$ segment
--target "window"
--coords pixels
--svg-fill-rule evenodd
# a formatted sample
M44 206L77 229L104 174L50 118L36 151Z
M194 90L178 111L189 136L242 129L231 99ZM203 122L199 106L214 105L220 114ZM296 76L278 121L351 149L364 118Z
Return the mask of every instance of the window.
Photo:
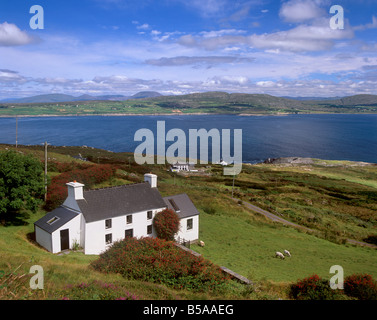
M112 242L112 234L106 234L105 237L105 243L107 244L111 244Z
M106 219L105 222L105 228L108 229L112 227L112 220L110 219Z
M126 239L128 237L133 237L133 229L128 229L126 230L125 231L125 235Z
M189 230L193 229L193 219L191 218L192 219L188 219L187 222L187 230Z
M60 219L60 218L56 216L51 219L47 221L47 224L51 225Z
M168 200L172 206L175 212L178 212L176 213L180 212L180 209L176 203L173 199L168 199Z
M152 225L148 225L147 228L147 234L150 235L152 234Z
M132 224L132 217L133 219L132 215L127 215L126 218L126 223L128 224Z
M152 219L152 211L147 211L147 219L150 220Z

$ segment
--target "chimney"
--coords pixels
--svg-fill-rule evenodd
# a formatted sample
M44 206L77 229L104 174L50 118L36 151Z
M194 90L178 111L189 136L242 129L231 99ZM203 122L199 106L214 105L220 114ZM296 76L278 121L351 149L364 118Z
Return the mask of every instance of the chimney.
M73 182L66 183L66 184L68 187L68 198L72 198L76 200L80 200L84 199L83 194L83 190L84 184L79 183L75 181Z
M150 184L152 188L156 188L157 186L157 175L150 173L148 173L144 175L144 181L149 183Z

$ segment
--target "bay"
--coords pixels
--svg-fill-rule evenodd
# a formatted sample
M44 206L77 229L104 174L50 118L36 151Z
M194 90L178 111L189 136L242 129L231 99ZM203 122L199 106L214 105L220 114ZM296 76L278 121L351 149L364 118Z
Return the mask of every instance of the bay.
M333 114L312 114L302 115L273 116L202 115L146 116L91 116L45 117L18 117L18 145L34 145L41 144L45 141L55 146L80 146L84 145L116 152L133 152L141 142L134 141L134 135L137 130L144 128L152 130L156 134L157 121L165 121L166 131L176 128L182 129L186 134L188 140L188 129L218 129L221 134L221 129L242 129L242 161L248 163L257 163L268 158L289 157L308 157L332 160L342 160L361 161L377 163L377 115ZM0 143L15 144L16 136L16 118L0 118Z

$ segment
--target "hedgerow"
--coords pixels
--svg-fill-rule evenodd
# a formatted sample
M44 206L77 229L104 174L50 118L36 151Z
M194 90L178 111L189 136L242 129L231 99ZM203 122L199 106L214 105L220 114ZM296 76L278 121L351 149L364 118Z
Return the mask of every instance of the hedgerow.
M107 273L119 273L128 279L152 282L166 285L175 289L186 289L196 291L205 291L220 292L226 284L229 278L220 268L204 258L195 256L175 246L173 242L157 238L144 237L139 239L128 237L123 240L116 242L95 261L90 264L95 270Z

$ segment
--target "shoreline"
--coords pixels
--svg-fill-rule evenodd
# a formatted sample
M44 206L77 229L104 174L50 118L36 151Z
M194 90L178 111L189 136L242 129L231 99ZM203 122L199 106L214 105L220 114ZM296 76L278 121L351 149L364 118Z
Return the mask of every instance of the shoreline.
M109 117L112 116L116 117L127 116L191 116L210 115L217 116L221 115L234 116L277 116L300 115L376 115L377 113L325 113L327 112L319 113L300 113L296 114L292 113L277 113L273 114L245 113L236 114L230 113L153 113L147 114L143 113L139 114L133 113L117 113L95 114L60 114L62 115L54 114L26 115L0 115L0 118L14 118L19 117L19 118L42 117L75 117L98 116L105 116Z

